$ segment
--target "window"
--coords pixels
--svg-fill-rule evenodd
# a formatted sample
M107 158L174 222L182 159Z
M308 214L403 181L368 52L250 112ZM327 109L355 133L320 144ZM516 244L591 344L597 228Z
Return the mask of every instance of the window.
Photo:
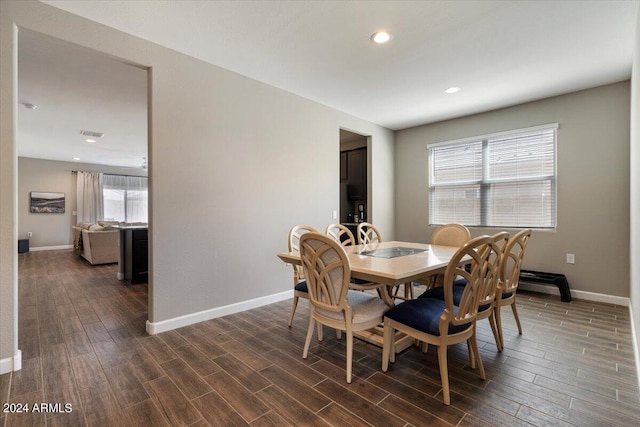
M104 219L110 221L139 222L148 222L148 179L145 177L125 176L104 174L103 185L104 213Z
M429 188L430 224L437 225L454 222L470 226L511 227L516 228L556 228L556 131L559 125L553 124L467 139L429 145Z

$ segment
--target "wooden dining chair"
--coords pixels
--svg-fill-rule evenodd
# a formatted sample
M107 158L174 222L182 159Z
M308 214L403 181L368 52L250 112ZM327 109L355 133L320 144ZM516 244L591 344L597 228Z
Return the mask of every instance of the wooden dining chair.
M492 236L493 242L491 247L492 251L489 255L489 262L493 268L487 271L491 274L485 278L479 290L479 296L477 320L488 319L495 339L498 350L500 350L499 337L493 312L494 308L494 303L500 279L500 270L504 254L509 238L509 232L500 232ZM453 297L454 307L460 304L466 281L462 278L457 278L453 284ZM444 288L440 286L427 289L419 298L433 298L444 300Z
M499 351L502 351L504 347L504 341L501 317L501 308L510 305L517 325L519 335L522 335L522 329L516 306L516 292L518 288L520 272L528 242L531 236L531 229L521 231L513 236L506 245L500 268L500 281L498 285L492 313L494 317L497 331L497 337L496 341Z
M308 289L302 266L292 264L293 270L294 295L288 327L291 327L293 319L297 306L299 298L308 299ZM294 253L299 253L300 237L304 234L310 232L316 232L317 230L313 227L305 225L296 225L289 230L288 241L288 251Z
M325 234L333 238L344 247L349 246L355 245L357 243L355 238L353 234L348 227L338 223L334 223L327 226L325 230Z
M381 323L384 312L390 308L383 300L376 296L363 292L350 290L351 269L347 255L342 246L331 237L318 233L307 233L300 237L300 254L307 281L310 309L309 324L303 352L303 359L307 358L315 323L318 322L318 340L322 340L322 325L326 325L337 330L345 331L346 339L346 383L351 383L352 374L353 332L370 329Z
M373 224L367 222L363 222L358 224L357 229L357 241L358 245L365 244L375 243L383 241L382 236L380 232Z
M436 245L450 246L457 247L461 247L471 239L471 234L469 229L464 225L456 223L452 223L442 225L436 228L432 234L429 244ZM442 285L443 279L443 271L439 271L428 276L414 281L418 284L425 285L427 289Z
M481 290L487 280L493 280L496 265L491 263L490 257L494 249L493 237L481 236L470 241L457 250L445 270L443 287L444 299L428 298L420 298L404 302L390 309L384 316L382 371L387 372L389 361L393 362L395 358L394 341L395 331L399 331L424 343L438 346L438 357L443 393L443 400L446 405L450 405L450 397L447 358L447 346L467 341L470 355L470 365L473 369L477 366L481 378L485 380L486 376L476 341L475 327ZM454 282L459 275L467 281L460 297L459 305L455 306L453 295ZM467 257L471 260L469 271L462 265Z

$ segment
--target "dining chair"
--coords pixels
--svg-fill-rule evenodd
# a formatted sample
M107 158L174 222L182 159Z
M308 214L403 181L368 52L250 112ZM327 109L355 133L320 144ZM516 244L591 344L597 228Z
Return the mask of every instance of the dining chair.
M382 236L380 232L373 224L367 222L363 222L358 224L357 229L357 241L358 245L363 244L367 244L381 242L383 241Z
M491 236L493 240L493 249L489 255L489 262L493 267L489 272L495 272L484 280L479 290L478 312L476 320L488 319L496 342L496 346L500 351L500 344L494 314L494 302L500 280L500 270L502 263L505 250L509 240L509 233L502 231ZM453 283L453 291L452 293L454 306L459 306L467 281L463 278L456 278ZM444 288L440 286L428 289L421 295L417 298L433 298L444 300Z
M531 236L531 230L527 229L521 231L513 236L506 245L500 268L500 281L498 285L494 302L493 317L494 315L497 331L497 337L496 342L498 346L498 350L502 351L504 347L504 341L501 317L501 308L510 304L517 326L519 335L522 335L522 329L516 306L516 292L518 288L520 272L526 249L526 247Z
M307 233L300 237L300 256L306 274L310 306L309 324L303 352L303 358L307 359L310 344L316 322L318 322L318 339L322 341L322 325L326 325L337 330L345 331L346 339L346 382L351 384L352 370L353 340L353 332L370 329L381 323L384 312L390 308L382 299L369 293L350 290L351 269L347 255L342 246L331 237L318 233Z
M446 405L450 405L450 397L447 358L447 350L448 346L466 341L469 349L471 368L478 367L480 378L484 380L486 376L476 341L475 328L480 293L487 280L492 280L496 273L494 264L490 263L490 257L495 248L492 236L480 236L468 242L458 249L446 267L443 284L444 300L433 298L420 298L404 302L388 310L384 316L382 371L387 372L389 361L395 362L394 338L396 330L427 344L438 346L438 357L443 393L443 400ZM467 281L467 285L463 288L459 303L455 306L453 295L454 282L459 275ZM463 265L468 259L471 267L467 270Z
M325 230L325 234L333 238L344 247L351 246L356 244L356 240L353 234L348 227L338 223L334 223L327 226Z
M292 264L293 270L294 294L292 308L288 326L291 327L293 319L297 306L299 298L308 299L308 289L302 266ZM305 225L296 225L289 230L288 241L288 251L294 253L299 253L300 237L304 234L310 232L316 232L317 230L313 227Z
M357 241L358 245L365 244L379 243L383 241L382 234L373 224L366 222L358 223L357 230ZM413 291L411 283L403 284L404 290L404 300L413 299ZM400 286L396 286L395 289L380 289L380 292L388 292L390 297L395 298L400 298L397 296Z
M461 247L471 239L471 234L468 228L461 224L453 223L438 226L433 232L430 240L430 244L448 246ZM417 284L425 285L428 289L431 288L442 285L443 276L443 272L441 271L432 274L424 278L419 279L415 281Z

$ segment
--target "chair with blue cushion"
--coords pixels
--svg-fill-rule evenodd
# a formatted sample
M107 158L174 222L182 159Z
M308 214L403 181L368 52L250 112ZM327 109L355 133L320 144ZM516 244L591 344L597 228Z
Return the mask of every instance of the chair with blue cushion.
M483 283L480 292L477 320L488 319L499 351L501 348L495 320L493 313L494 302L500 277L499 276L502 258L509 238L509 232L500 232L492 236L495 247L490 255L490 263L494 265L495 273ZM457 278L453 284L453 297L454 305L459 305L466 283L465 278ZM424 292L419 298L434 298L444 300L444 289L441 287L434 287Z
M322 340L322 325L326 325L337 330L345 331L346 339L346 382L351 384L352 370L353 340L353 332L371 329L381 323L385 311L389 309L386 303L378 297L365 292L350 290L351 269L348 257L342 246L331 237L318 233L306 233L300 237L300 255L307 280L310 309L309 324L303 352L303 359L307 358L315 323L318 322L318 339Z
M294 295L292 308L289 321L289 327L291 327L293 319L297 306L299 298L308 299L308 289L302 266L296 265L292 265L293 269ZM295 225L290 231L288 237L288 251L294 253L299 253L299 242L302 235L308 232L316 232L317 230L311 226L303 225Z
M482 380L486 377L475 336L475 324L478 311L478 305L484 282L495 274L495 267L490 258L494 245L493 238L489 236L480 236L470 241L457 250L445 270L442 290L444 299L420 298L404 302L390 309L384 316L384 325L382 371L387 372L389 361L393 362L395 358L394 339L396 330L425 343L438 346L438 356L443 392L443 400L446 405L450 405L450 398L447 359L447 350L448 346L466 341L471 355L470 366L475 369L476 363ZM458 305L454 304L454 281L460 276L468 283L461 288ZM469 259L471 268L465 269L463 265Z
M501 308L510 305L516 322L519 334L522 335L522 329L516 307L516 292L518 287L520 272L525 253L526 247L531 235L531 230L527 229L516 234L510 239L505 248L502 263L501 261L500 281L497 289L493 312L495 320L498 337L497 341L499 352L504 348L504 342L501 317Z

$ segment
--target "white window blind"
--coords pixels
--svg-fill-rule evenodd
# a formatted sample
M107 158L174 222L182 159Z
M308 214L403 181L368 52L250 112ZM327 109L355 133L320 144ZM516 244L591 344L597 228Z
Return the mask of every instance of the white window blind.
M144 177L115 175L104 174L103 196L104 200L104 220L111 220L131 222L148 222L148 178Z
M429 145L429 188L430 224L435 225L455 222L471 226L509 227L518 228L556 228L556 132L558 125L554 124L467 139Z

